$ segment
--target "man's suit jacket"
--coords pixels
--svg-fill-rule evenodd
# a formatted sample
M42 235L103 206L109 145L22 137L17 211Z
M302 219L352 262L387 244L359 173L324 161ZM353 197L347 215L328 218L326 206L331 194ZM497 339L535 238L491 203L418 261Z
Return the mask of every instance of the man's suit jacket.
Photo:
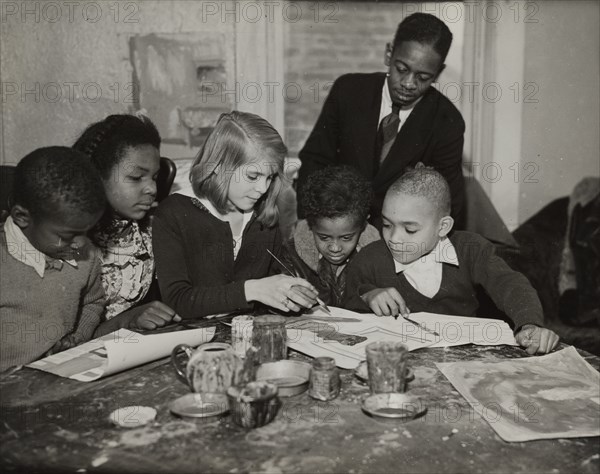
M302 165L299 172L298 189L302 194L302 186L311 172L330 165L349 165L358 169L364 177L372 181L375 197L371 214L371 221L378 225L384 196L390 185L409 168L421 162L438 170L448 181L452 194L452 214L456 221L455 227L464 228L464 186L462 170L462 156L465 126L461 114L447 98L432 87L424 94L403 125L387 157L381 165L375 154L376 140L385 74L380 73L366 74L347 74L337 79L333 85L316 124L299 155Z

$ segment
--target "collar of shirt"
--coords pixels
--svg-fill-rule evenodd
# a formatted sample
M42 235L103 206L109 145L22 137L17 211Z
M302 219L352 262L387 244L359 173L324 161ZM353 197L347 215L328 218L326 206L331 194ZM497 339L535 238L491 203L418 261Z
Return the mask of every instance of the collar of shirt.
M212 215L222 221L224 221L223 217L208 199L204 198L197 198L201 203L208 211ZM253 212L243 212L242 232L237 236L233 236L239 238L243 233L243 231L247 225L250 221L253 215Z
M6 237L8 253L13 257L24 264L33 268L40 277L43 278L46 266L46 258L51 259L34 247L19 227L14 222L10 215L5 222L4 229ZM78 263L74 260L61 260L76 268Z
M382 98L379 119L378 123L382 123L381 122L385 116L389 115L392 111L392 101L389 93L388 84L388 78L386 77L383 85L382 94ZM399 115L400 121L399 126L399 130L405 122L415 107L422 98L421 96L419 99L409 106L405 106L400 108Z
M440 263L446 263L459 266L459 263L455 247L447 237L442 238L444 239L440 239L432 251L416 260L415 261L405 265L394 260L395 270L396 273L400 273L414 267L424 266L435 262Z

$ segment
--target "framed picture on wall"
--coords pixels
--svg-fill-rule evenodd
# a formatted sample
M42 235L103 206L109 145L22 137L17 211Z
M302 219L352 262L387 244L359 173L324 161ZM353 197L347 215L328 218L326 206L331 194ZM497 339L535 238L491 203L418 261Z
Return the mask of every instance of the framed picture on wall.
M178 33L176 34L154 34L134 36L130 39L130 54L136 91L135 104L138 109L145 109L157 126L165 144L184 145L191 147L201 146L212 129L220 114L231 111L233 106L230 95L223 93L234 80L232 74L233 67L226 53L230 49L226 35L219 33Z

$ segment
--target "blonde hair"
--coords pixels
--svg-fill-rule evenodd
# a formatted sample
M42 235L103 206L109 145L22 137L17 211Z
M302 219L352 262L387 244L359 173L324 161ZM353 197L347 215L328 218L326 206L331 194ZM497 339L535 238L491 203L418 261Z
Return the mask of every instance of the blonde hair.
M208 199L217 210L224 214L228 212L228 192L230 183L239 167L248 162L252 151L258 150L265 155L265 160L273 164L276 172L267 191L256 204L257 220L268 227L276 226L279 216L276 201L282 187L284 160L287 150L280 135L266 120L254 114L236 111L230 113L222 114L195 159L190 172L190 180L195 196Z

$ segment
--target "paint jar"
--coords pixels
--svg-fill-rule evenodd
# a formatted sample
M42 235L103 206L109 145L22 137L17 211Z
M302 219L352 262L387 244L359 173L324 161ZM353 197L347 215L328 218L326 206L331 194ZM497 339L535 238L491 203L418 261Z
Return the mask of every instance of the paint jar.
M258 349L257 360L258 365L259 364L287 359L287 345L286 318L278 315L263 315L254 317L252 333L252 345Z
M253 317L248 315L235 316L232 320L231 333L231 343L235 353L241 358L245 358L247 350L252 346Z
M401 393L405 391L406 387L406 383L408 351L408 347L404 344L394 341L380 341L370 343L366 347L367 364L370 390L372 394L396 392Z
M334 360L332 357L318 357L313 360L309 385L309 396L317 400L326 401L334 399L339 395L341 384L339 373Z

